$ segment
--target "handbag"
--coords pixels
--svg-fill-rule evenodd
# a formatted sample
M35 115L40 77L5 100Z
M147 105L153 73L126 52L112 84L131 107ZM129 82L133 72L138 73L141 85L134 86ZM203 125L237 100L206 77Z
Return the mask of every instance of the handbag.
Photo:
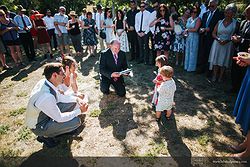
M103 29L101 30L100 31L100 36L102 39L106 39L106 34Z

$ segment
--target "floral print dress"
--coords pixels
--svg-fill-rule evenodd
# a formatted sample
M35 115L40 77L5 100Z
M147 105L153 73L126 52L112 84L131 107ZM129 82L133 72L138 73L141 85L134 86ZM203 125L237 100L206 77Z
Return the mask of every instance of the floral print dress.
M163 18L156 24L154 38L154 47L156 51L168 51L170 50L171 40L171 35L172 35L171 31L165 30L164 29L171 27L170 24L169 17L165 17L167 18Z

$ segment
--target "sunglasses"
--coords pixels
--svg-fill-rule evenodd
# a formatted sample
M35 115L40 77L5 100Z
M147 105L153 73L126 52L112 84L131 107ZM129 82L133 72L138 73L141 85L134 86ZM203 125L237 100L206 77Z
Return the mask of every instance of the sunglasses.
M215 6L214 5L210 5L209 8L214 8Z
M111 13L111 11L106 11L109 13Z
M65 76L65 72L61 71L57 72L56 73L61 76Z
M165 12L165 10L160 10L160 12Z
M142 8L145 8L144 4L143 6L139 6Z
M197 11L193 11L190 13L197 13Z

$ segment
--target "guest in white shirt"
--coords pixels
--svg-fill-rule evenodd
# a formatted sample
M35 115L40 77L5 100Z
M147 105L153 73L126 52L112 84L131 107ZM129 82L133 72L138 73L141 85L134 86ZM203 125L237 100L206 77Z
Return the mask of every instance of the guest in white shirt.
M55 31L54 21L54 17L52 16L51 15L51 11L48 9L46 13L46 15L43 19L45 23L47 30L48 33L50 37L50 44L51 48L55 48L53 49L57 50L57 43ZM52 44L52 38L53 40L53 47Z
M86 19L86 8L83 8L82 13L82 14L83 15L79 16L79 20L83 22L84 19Z
M66 8L62 6L60 7L59 8L59 13L55 14L54 17L55 33L57 38L57 42L60 48L60 51L63 56L64 52L64 46L66 50L66 53L69 53L69 39L68 32L66 28L66 26L68 22L68 16L64 13L66 13Z
M37 140L44 143L48 147L55 147L58 143L52 138L56 136L74 131L81 126L81 121L78 116L87 111L88 107L88 104L84 102L79 98L75 96L68 96L64 95L59 92L57 87L62 84L65 76L65 72L64 71L61 63L50 63L45 66L44 73L46 79L40 80L33 89L30 97L26 111L26 124L31 130L34 133L38 136Z
M141 2L140 7L140 12L137 13L135 19L135 29L138 35L139 48L140 56L138 63L138 64L141 63L149 64L149 44L148 46L149 40L149 34L148 34L150 30L149 26L150 24L151 17L151 13L146 10L145 9L145 3L143 2Z
M104 43L104 39L103 39L100 37L100 33L102 29L102 22L104 22L104 12L102 11L102 7L101 5L97 5L97 6L96 21L95 19L96 23L96 27L98 32L98 38L100 45L100 49L103 50L105 49Z

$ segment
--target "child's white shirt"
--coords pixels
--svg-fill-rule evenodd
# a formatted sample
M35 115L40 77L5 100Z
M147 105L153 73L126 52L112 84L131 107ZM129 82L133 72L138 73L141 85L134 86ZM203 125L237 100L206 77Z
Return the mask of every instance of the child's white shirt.
M176 90L176 85L174 80L172 78L171 80L165 81L163 82L157 90L158 94L158 102L156 106L156 111L158 111L171 110L173 106L174 100L174 94Z

